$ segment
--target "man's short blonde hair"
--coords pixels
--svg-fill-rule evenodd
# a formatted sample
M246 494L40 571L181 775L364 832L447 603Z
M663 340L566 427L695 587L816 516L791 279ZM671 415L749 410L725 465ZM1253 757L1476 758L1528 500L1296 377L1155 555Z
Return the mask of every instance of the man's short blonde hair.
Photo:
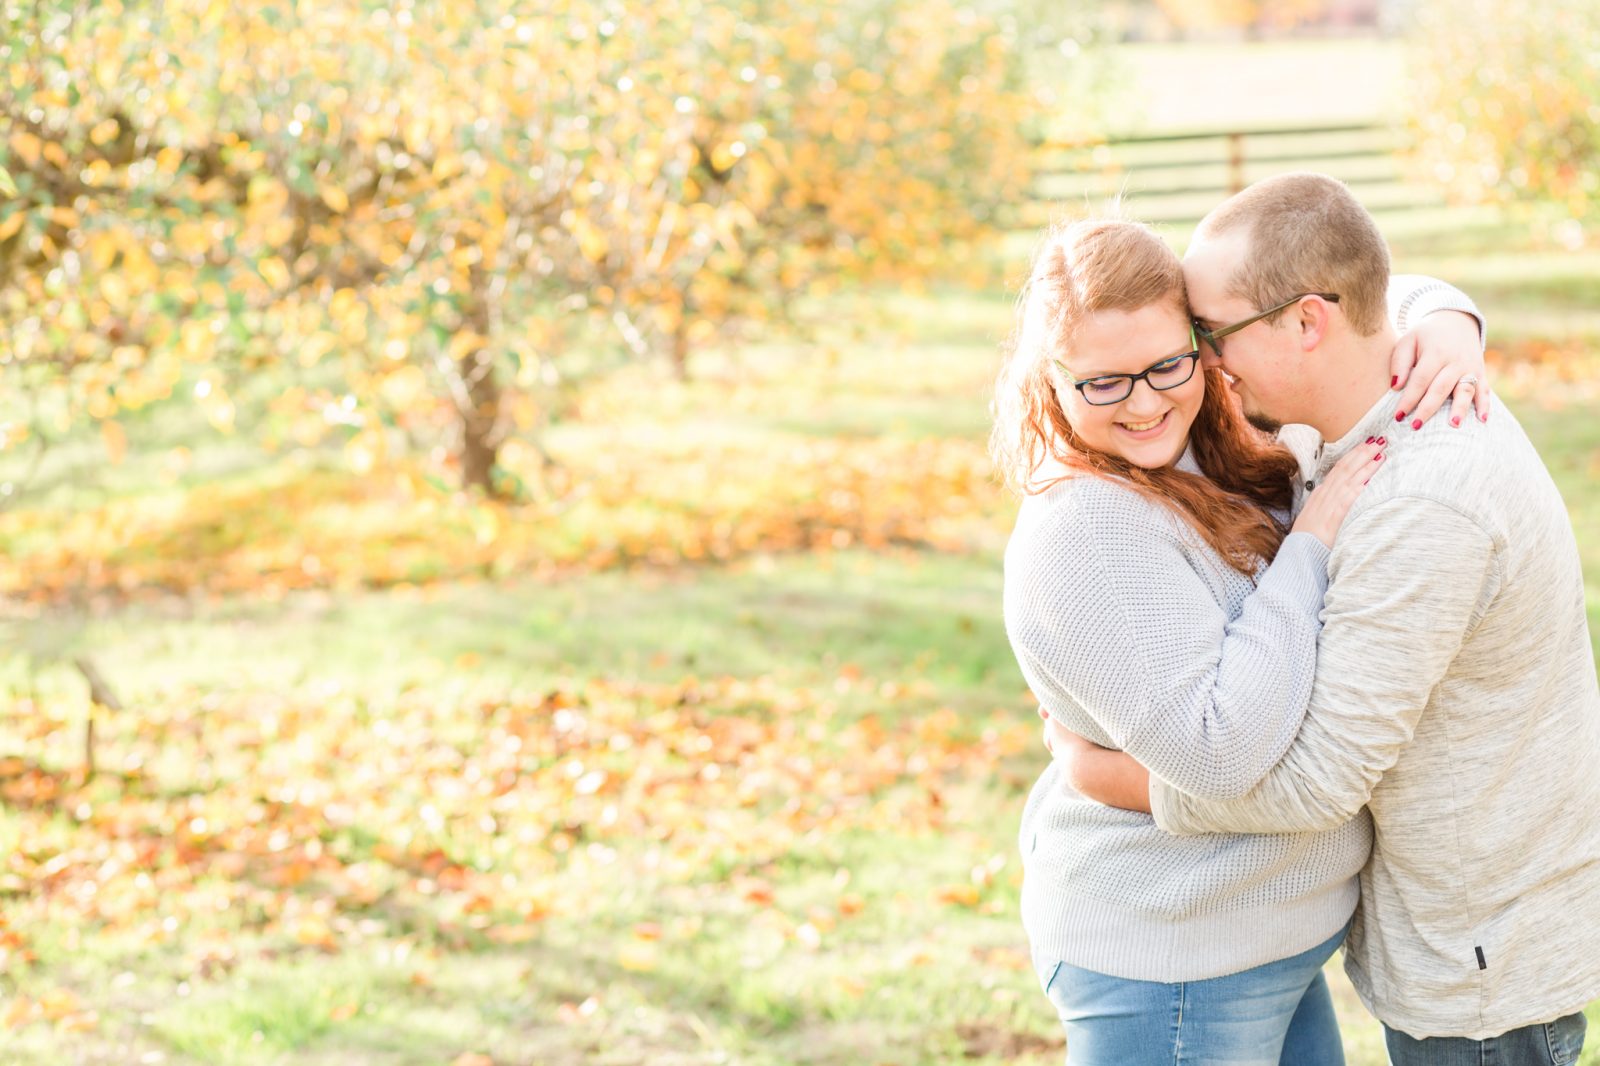
M1389 251L1373 219L1341 181L1316 173L1295 173L1261 180L1222 203L1201 222L1197 235L1209 238L1240 231L1246 235L1246 254L1227 285L1229 294L1249 301L1256 309L1268 308L1297 293L1337 292L1346 318L1360 336L1376 334L1387 319L1387 291L1390 268Z

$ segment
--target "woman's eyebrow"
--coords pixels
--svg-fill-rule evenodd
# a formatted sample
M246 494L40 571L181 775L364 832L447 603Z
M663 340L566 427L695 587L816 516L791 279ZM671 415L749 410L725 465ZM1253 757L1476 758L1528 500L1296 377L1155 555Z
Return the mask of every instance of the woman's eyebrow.
M1078 381L1086 381L1104 377L1125 377L1145 371L1176 358L1190 354L1194 349L1185 347L1181 350L1173 352L1155 359L1138 370L1132 371L1109 371L1080 375L1068 368L1064 362L1059 364Z

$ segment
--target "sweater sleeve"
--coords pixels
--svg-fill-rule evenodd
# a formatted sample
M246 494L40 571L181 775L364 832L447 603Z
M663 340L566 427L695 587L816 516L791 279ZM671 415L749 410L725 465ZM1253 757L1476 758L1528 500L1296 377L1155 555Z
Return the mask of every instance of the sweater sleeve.
M1401 496L1348 519L1334 551L1313 696L1299 733L1283 758L1247 796L1222 803L1195 794L1172 781L1151 780L1150 797L1157 824L1171 833L1229 832L1274 833L1325 830L1353 818L1410 740L1433 690L1449 668L1479 610L1499 585L1492 539L1478 524L1441 502ZM1419 542L1429 544L1427 552L1405 551ZM1404 568L1391 560L1406 557Z
M1424 317L1436 311L1461 311L1474 317L1478 323L1481 347L1486 343L1486 321L1474 302L1464 292L1441 280L1422 275L1397 274L1391 276L1387 294L1387 300L1390 317L1398 332L1404 333L1416 327Z
M1139 520L1090 521L1071 506L1054 515L1019 553L1008 553L1006 627L1028 682L1048 711L1064 697L1088 712L1111 743L1192 795L1224 798L1245 794L1279 758L1297 731L1310 693L1321 604L1326 585L1327 548L1311 534L1291 533L1236 619L1231 620L1191 558L1202 550L1184 544L1180 533L1148 518L1142 505Z

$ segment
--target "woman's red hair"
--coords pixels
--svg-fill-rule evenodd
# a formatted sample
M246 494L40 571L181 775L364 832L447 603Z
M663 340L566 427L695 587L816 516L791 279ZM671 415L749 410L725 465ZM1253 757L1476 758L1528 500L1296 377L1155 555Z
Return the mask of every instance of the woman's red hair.
M1268 509L1289 510L1299 465L1287 449L1248 424L1232 399L1220 370L1205 370L1205 395L1188 438L1203 477L1170 467L1146 470L1118 456L1087 447L1070 426L1061 405L1067 384L1052 367L1068 351L1076 328L1085 316L1102 310L1130 311L1166 301L1188 315L1181 265L1175 253L1147 226L1115 218L1091 219L1052 228L1046 235L1018 301L1018 319L997 381L991 451L1008 484L1022 495L1039 494L1069 477L1086 475L1118 479L1176 511L1235 569L1247 575L1274 556L1286 532Z

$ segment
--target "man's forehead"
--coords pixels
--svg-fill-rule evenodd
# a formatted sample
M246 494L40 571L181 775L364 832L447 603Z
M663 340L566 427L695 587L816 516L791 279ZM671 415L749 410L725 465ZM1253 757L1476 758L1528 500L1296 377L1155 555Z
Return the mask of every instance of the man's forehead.
M1183 258L1183 262L1186 269L1193 264L1204 264L1208 266L1231 265L1242 259L1247 250L1247 235L1241 231L1230 231L1219 235L1206 235L1196 234L1189 245Z
M1220 238L1196 238L1184 256L1182 264L1191 303L1206 303L1225 299L1226 288L1244 254L1243 242L1228 236Z

